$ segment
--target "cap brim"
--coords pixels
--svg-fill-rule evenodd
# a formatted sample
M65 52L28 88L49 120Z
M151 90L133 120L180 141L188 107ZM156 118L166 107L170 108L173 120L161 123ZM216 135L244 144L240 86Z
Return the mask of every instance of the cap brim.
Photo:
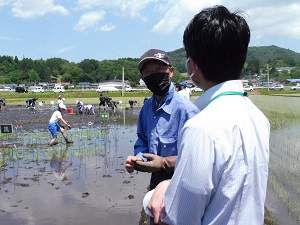
M166 64L166 65L170 65L169 63L162 59L161 59L154 57L147 57L143 59L139 62L138 66L138 70L141 72L144 65L146 63L150 61L160 61Z

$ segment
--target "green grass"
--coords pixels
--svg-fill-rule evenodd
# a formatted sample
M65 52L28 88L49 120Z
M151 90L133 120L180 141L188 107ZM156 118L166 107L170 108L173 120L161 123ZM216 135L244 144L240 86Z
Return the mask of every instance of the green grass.
M46 91L43 93L34 93L30 92L26 93L6 92L0 92L0 98L6 98L6 104L11 105L21 105L25 104L25 103L28 98L32 98L36 97L38 98L38 102L45 101L46 104L50 104L50 101L54 101L54 103L57 103L57 99L60 94L66 99L66 104L75 104L76 100L81 100L85 103L94 104L99 103L100 94L93 90L68 90L64 93L55 93L51 91ZM120 92L117 93L113 92L107 93L103 93L104 96L113 98L113 100L117 101L121 101L127 103L131 99L136 100L140 103L142 103L145 97L151 97L152 93L149 91L142 91L138 92L125 92L123 97ZM193 93L193 97L198 97L201 93Z
M99 103L100 94L93 90L81 91L83 90L68 90L64 93L55 93L50 91L46 91L43 93L34 93L30 92L26 93L6 92L0 92L0 98L6 98L6 104L14 105L25 104L25 102L28 98L32 98L37 97L39 102L44 100L47 105L51 101L57 102L58 95L62 95L66 100L66 104L75 104L75 101L79 99L85 102L93 104L95 103ZM121 93L104 93L103 95L107 97L111 97L114 99L118 100L123 98L128 99L138 97L143 98L147 96L151 96L151 92L143 92L125 93L122 98Z
M268 90L268 88L258 88L254 90L257 91L261 94L264 95L268 95L285 96L296 97L300 97L300 91L290 90L289 87L286 87L285 89L281 91L273 90Z

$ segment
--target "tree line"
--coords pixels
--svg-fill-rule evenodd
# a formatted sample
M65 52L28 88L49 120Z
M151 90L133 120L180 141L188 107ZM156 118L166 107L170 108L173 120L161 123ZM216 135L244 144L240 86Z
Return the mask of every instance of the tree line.
M11 84L47 82L49 83L64 82L69 82L72 84L77 84L80 82L86 82L97 83L108 80L117 79L122 79L122 72L124 66L124 79L129 81L133 87L138 85L140 80L141 75L137 67L139 60L134 58L124 58L116 60L108 60L98 61L94 59L85 59L78 63L70 62L64 59L58 58L52 58L45 60L41 59L37 60L33 60L29 58L24 58L20 61L18 57L6 56L0 56L0 83ZM182 79L178 70L175 74L175 80Z
M249 47L245 64L242 71L242 79L253 78L268 74L267 67L269 67L269 75L270 79L277 81L281 81L292 78L300 78L300 54L290 50L282 48L273 45L271 46ZM181 48L176 50L169 53L171 59L173 64L177 66L179 72L184 73L186 69L185 68L185 64L186 54L184 48ZM289 72L287 71L278 72L276 68L280 67L295 67L295 69Z
M24 58L20 60L15 56L0 56L0 83L9 84L34 83L43 82L53 83L62 82L69 82L76 85L80 82L98 83L104 81L115 79L122 79L122 69L124 66L124 78L130 82L131 86L136 87L139 83L140 77L140 73L137 68L139 58L123 58L115 60L106 60L100 61L93 59L85 59L78 63L70 62L64 59L56 58L33 60L29 58ZM242 78L250 78L264 74L267 74L267 65L269 65L269 72L270 78L279 81L291 78L300 78L300 54L292 51L273 46L267 47L250 47L248 52L247 59L242 72ZM185 65L186 57L184 48L182 48L168 53L171 59L172 64L175 68L175 72L172 81L179 82L190 79L186 73ZM290 73L286 71L282 72L277 71L276 67L296 67Z

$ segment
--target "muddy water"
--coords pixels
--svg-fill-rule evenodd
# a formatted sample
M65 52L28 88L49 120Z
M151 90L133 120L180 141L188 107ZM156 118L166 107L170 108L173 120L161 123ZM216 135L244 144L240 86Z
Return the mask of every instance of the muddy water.
M46 107L36 111L26 110L22 107L7 106L4 112L0 112L0 124L6 123L13 124L15 133L0 136L1 143L4 139L8 146L0 148L0 162L4 160L6 165L0 172L0 225L18 224L76 224L138 224L141 208L142 199L145 193L150 178L149 174L140 173L128 174L124 169L124 161L128 155L133 153L133 144L136 139L135 132L139 109L129 109L119 108L114 112L108 109L109 121L100 121L99 111L95 116L79 115L66 115L64 116L74 127L67 133L76 142L69 147L62 145L50 148L46 145L50 140L50 136L47 130L47 123L53 111ZM299 120L295 126L277 132L271 131L269 177L266 206L279 225L283 224L296 225L300 224L299 203L299 147ZM299 112L299 98L285 98L269 96L255 96L254 103L262 109L276 109L275 105L283 106L288 111ZM274 107L269 106L274 103Z
M144 173L138 173L128 174L125 170L124 162L127 156L133 153L133 146L136 139L136 123L139 109L122 109L118 108L115 112L109 111L109 120L100 121L99 114L93 116L79 115L64 115L75 127L68 131L69 136L75 143L67 147L59 135L59 145L51 148L47 145L51 138L47 130L47 122L52 112L48 109L33 112L22 108L16 108L10 107L0 114L1 123L12 123L14 127L14 133L1 136L2 145L0 158L5 165L0 172L0 224L7 225L56 224L61 225L104 224L108 225L123 224L138 224L142 207L142 201L151 175Z

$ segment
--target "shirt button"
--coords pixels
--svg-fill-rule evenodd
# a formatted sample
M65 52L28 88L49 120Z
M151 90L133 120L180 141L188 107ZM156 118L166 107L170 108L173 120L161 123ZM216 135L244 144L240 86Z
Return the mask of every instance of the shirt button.
M166 145L164 145L164 148L166 148Z
M152 117L155 118L156 118L156 116Z

